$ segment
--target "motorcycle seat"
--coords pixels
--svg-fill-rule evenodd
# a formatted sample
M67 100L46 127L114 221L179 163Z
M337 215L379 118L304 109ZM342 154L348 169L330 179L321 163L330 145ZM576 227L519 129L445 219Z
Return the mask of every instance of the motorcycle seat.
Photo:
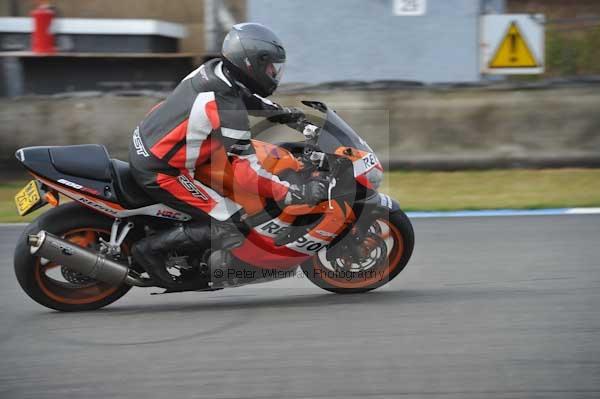
M57 171L68 175L107 182L111 182L110 163L109 156L105 147L101 145L75 145L69 146L50 147L48 148L52 163Z
M113 182L117 197L123 204L121 204L130 209L136 209L155 204L158 203L150 197L137 183L134 179L131 173L129 163L116 159L112 159L111 161L113 173Z

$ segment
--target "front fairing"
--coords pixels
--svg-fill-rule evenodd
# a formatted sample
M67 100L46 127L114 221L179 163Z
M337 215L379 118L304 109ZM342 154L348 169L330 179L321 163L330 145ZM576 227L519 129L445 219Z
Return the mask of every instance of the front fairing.
M350 148L369 153L373 153L373 151L363 138L361 138L335 111L328 109L326 113L326 118L325 123L321 129L317 143L317 145L323 153L336 154L340 147Z
M352 164L353 173L355 180L363 186L370 189L376 189L378 185L372 183L374 175L377 175L377 179L381 179L383 170L382 166L373 150L361 136L351 127L333 110L327 108L325 122L319 133L317 143L317 147L323 152L334 156L348 159Z

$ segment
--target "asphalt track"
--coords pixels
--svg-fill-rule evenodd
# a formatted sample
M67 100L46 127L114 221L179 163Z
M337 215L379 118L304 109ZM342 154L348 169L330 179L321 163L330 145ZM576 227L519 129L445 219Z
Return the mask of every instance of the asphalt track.
M334 398L372 398L405 397L454 398L600 398L600 217L588 215L414 220L418 246L409 267L388 287L366 295L342 296L325 293L300 277L272 284L225 290L214 294L198 293L150 296L147 290L135 289L127 296L105 310L88 313L63 314L47 310L31 301L18 287L12 269L12 250L21 227L0 227L0 398Z

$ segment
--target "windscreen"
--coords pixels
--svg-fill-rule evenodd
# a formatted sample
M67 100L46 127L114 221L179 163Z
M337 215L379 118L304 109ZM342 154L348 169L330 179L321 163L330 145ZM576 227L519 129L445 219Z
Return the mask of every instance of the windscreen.
M336 113L332 110L328 110L327 113L326 121L319 135L317 144L321 150L326 153L334 154L339 147L350 147L371 153L374 152L365 141Z

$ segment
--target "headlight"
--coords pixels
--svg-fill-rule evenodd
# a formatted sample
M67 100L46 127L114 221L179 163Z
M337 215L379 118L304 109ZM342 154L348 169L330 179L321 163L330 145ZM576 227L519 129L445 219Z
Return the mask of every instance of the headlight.
M371 186L371 188L377 190L381 184L381 183L383 179L383 172L379 169L376 167L372 169L366 174L367 179Z

